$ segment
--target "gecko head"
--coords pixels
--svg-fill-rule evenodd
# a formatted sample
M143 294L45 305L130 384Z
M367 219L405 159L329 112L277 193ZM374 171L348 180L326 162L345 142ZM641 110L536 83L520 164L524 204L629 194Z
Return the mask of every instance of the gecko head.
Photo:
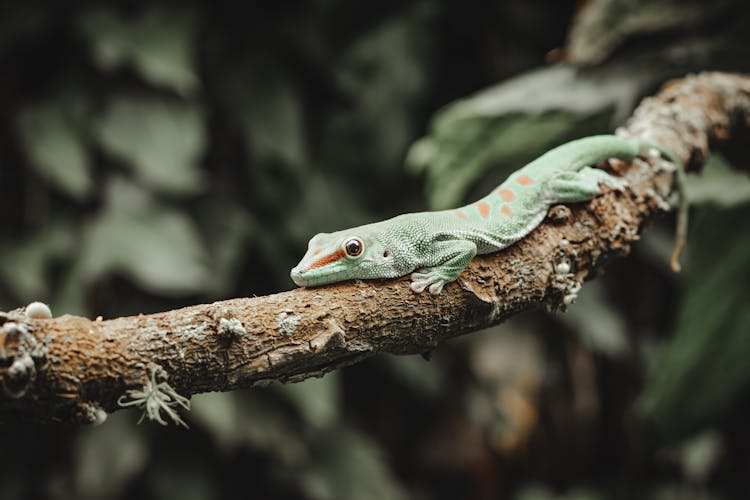
M386 278L398 276L393 267L393 253L385 239L370 231L364 230L363 227L332 233L319 233L310 240L306 254L290 273L292 280L299 286L315 286L352 279Z

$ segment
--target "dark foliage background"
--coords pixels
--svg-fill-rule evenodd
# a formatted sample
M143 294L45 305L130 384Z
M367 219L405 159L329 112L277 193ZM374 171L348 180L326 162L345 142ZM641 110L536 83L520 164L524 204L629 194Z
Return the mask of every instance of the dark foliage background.
M614 130L638 102L667 79L700 70L750 71L750 8L746 2L664 0L369 2L319 0L308 2L3 2L0 6L0 304L6 310L37 299L50 303L54 312L113 317L290 288L289 273L314 233L372 221L407 211L445 207L471 199L544 150L571 138ZM418 357L378 357L360 365L300 384L194 397L190 431L136 423L134 412L118 412L96 428L3 424L0 493L1 499L177 499L302 498L306 499L493 498L539 499L650 498L742 498L749 488L750 279L749 186L745 136L733 140L732 168L723 155L714 155L702 176L689 179L694 220L683 275L671 275L666 264L671 244L671 220L650 230L631 256L613 264L606 275L585 285L579 300L565 315L539 311L439 347L429 362Z

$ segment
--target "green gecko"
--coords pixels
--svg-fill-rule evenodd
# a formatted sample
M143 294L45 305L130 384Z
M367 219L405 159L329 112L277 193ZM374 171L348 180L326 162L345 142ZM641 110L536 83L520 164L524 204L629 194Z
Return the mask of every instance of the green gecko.
M626 181L591 166L611 158L630 159L653 147L675 162L678 169L678 184L681 179L681 165L674 155L659 145L644 140L623 138L612 135L598 135L569 142L549 151L509 176L507 180L485 197L469 205L453 210L404 214L387 220L331 233L319 233L310 240L307 252L297 266L291 270L291 278L298 286L315 286L352 279L396 278L411 273L411 289L418 294L427 289L433 294L439 294L447 283L456 280L474 256L498 251L522 239L543 221L552 204L587 201L600 194L602 185L620 190L627 185ZM678 221L678 240L683 236L680 229L685 219ZM679 253L679 240L673 258L673 269Z

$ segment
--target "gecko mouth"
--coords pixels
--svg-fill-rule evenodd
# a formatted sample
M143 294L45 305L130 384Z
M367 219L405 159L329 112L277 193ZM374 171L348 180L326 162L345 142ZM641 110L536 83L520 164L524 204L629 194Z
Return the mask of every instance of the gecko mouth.
M345 269L335 270L337 269L327 269L325 275L315 272L317 269L306 269L300 270L298 266L291 270L290 276L293 282L298 286L303 286L307 287L312 286L322 285L350 278L350 273L347 273Z
M346 255L343 249L339 248L334 252L323 256L304 266L302 264L307 261L307 256L296 267L291 270L290 275L293 281L299 286L311 286L329 283L335 281L339 281L348 277L346 268L342 266L342 262ZM321 269L325 269L324 273Z

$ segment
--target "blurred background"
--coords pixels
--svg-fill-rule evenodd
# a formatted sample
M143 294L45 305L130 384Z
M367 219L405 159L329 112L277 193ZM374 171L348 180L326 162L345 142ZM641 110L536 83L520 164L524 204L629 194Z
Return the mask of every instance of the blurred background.
M454 206L486 193L509 173L547 149L572 138L615 130L643 96L654 93L666 79L701 70L750 71L750 3L738 1L632 0L383 1L131 2L0 3L0 308L6 310L41 299L55 312L110 318L241 296L262 295L292 288L288 274L314 233L370 222L404 212ZM749 136L740 134L689 183L693 219L683 274L668 271L673 221L665 219L647 231L630 256L612 263L605 274L584 286L578 302L564 314L540 310L439 346L431 358L384 356L299 384L194 396L188 430L137 422L137 412L115 412L103 426L86 428L9 423L1 425L0 499L471 499L742 498L750 489L750 306L750 180L746 174Z

